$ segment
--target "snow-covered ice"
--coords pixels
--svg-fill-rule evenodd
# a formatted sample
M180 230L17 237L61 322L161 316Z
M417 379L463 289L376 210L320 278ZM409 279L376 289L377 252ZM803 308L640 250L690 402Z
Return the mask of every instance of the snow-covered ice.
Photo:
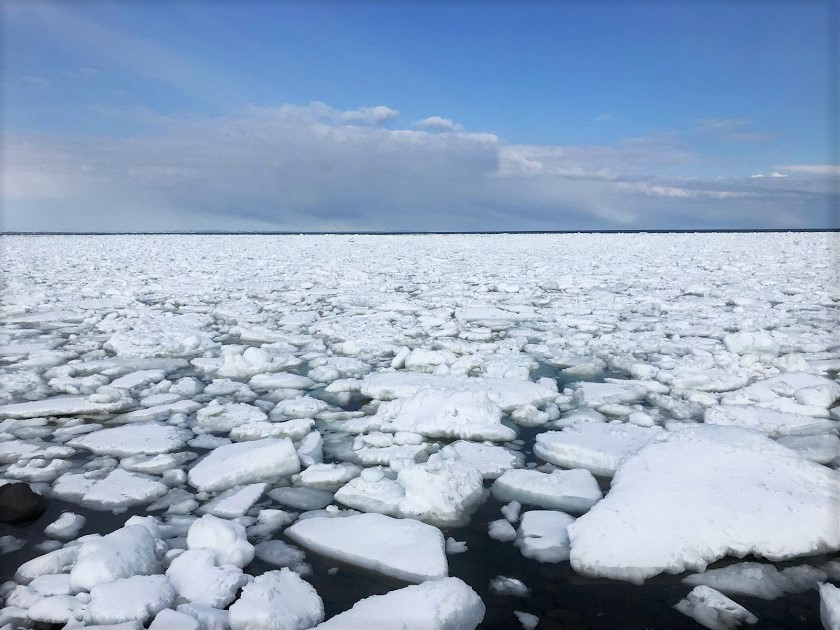
M744 623L751 625L758 623L758 618L742 606L710 587L701 585L696 587L682 600L675 605L675 609L690 617L709 630L731 630L739 627Z
M534 450L535 455L553 464L568 468L582 468L602 476L612 476L621 463L651 441L662 439L666 433L659 427L649 428L626 424L583 423L574 425L558 432L550 431L537 435Z
M662 572L703 571L709 563L729 555L741 557L751 553L774 561L840 550L840 530L833 519L840 511L840 473L807 460L757 432L731 427L700 425L670 433L665 441L652 443L621 466L606 497L569 527L572 567L581 573L639 582ZM704 527L683 527L686 522L709 524Z
M324 605L315 588L288 569L281 569L263 573L243 588L241 596L229 609L230 630L304 630L315 626L324 619Z
M566 470L555 470L550 473L522 469L507 471L492 484L491 491L494 497L500 501L507 502L515 500L523 504L532 505L543 508L554 509L580 514L590 509L603 495L594 476L587 470L580 469Z
M312 518L299 521L286 530L286 535L298 544L328 557L395 578L411 582L416 582L448 576L448 569L443 535L437 528L411 519L400 519L378 514L361 514L339 518Z
M485 606L477 594L460 579L452 577L397 589L383 595L368 597L355 604L350 610L335 616L318 626L320 630L356 630L362 628L375 628L382 630L474 630L484 618Z
M659 573L687 571L684 588L707 586L735 599L761 597L779 624L816 623L818 584L825 610L836 610L837 560L817 557L840 549L832 517L840 513L840 350L835 331L840 292L827 280L840 239L831 233L649 234L362 236L1 236L4 289L0 316L0 484L20 479L56 505L29 534L2 532L0 546L14 579L1 587L0 627L44 622L82 627L88 613L125 621L122 627L213 629L311 627L324 618L319 596L293 572L321 580L313 554L333 559L336 584L391 562L413 581L439 579L367 599L325 623L344 628L383 614L396 627L460 628L478 624L485 606L465 584L446 579L448 551L454 576L479 564L492 571L476 589L484 593L491 576L514 574L532 589L532 598L502 604L489 592L488 609L506 606L507 624L529 627L552 618L542 604L557 586L540 572L578 570L597 607L606 601L592 575L638 582ZM399 554L377 555L382 529L354 525L360 518L429 529ZM696 597L684 605L697 615L723 623L728 604ZM310 522L330 530L311 545L292 546L282 530L305 529ZM515 570L485 552L513 542L522 555ZM656 580L642 590L626 585L629 602L659 587ZM269 567L291 569L256 583ZM126 601L126 579L143 598ZM86 509L114 512L91 517Z
M234 486L248 483L276 481L300 471L300 462L292 442L287 438L280 439L266 438L258 440L220 446L214 450L190 469L188 475L190 484L202 491L216 491L225 490Z

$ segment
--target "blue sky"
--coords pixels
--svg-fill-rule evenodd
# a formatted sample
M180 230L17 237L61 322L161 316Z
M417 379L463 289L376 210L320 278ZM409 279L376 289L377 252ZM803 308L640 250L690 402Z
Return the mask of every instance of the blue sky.
M27 230L272 229L399 230L828 227L840 168L832 163L828 106L829 2L702 3L698 2L528 3L472 2L450 7L438 2L397 5L371 1L354 3L106 2L23 3L4 3L3 132L3 228Z

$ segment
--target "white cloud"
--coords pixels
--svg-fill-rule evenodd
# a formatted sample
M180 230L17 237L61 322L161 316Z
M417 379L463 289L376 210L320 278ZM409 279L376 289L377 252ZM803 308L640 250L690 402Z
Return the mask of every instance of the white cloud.
M343 112L339 115L340 119L351 123L368 125L373 126L378 126L383 124L398 117L399 112L386 106L378 105L380 106L366 107L356 110L347 111Z
M798 173L811 175L828 176L840 176L840 165L832 164L799 164L797 165L780 165L776 166L777 169L794 173Z
M160 116L134 137L62 137L51 135L7 134L2 177L4 228L12 230L89 230L210 229L367 230L486 230L757 226L795 227L814 224L825 205L825 192L811 180L802 179L803 188L770 186L771 178L715 181L677 180L650 175L676 163L690 164L695 157L667 136L632 139L609 146L554 146L508 145L494 134L459 131L433 133L426 130L382 127L397 111L382 105L342 111L317 102L269 108L252 108L235 117L176 118Z
M411 125L417 128L426 129L435 131L452 132L458 132L463 130L463 127L459 124L455 123L450 119L437 116L431 116L415 122Z

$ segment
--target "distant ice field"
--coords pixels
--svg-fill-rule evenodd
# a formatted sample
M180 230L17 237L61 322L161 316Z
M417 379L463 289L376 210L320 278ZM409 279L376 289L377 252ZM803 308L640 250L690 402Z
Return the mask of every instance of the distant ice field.
M0 523L0 628L74 628L122 623L124 628L266 630L369 627L423 629L524 628L838 628L840 615L840 282L840 233L637 234L1 236L0 244L0 521L14 484L24 484L47 500L47 512L22 524Z

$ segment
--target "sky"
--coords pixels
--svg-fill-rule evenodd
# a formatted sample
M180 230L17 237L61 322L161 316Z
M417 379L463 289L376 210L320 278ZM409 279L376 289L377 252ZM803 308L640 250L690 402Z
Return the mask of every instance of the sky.
M378 0L295 2L80 0L56 3L10 0L2 4L2 189L2 229L9 231L173 231L185 230L348 231L449 231L803 228L836 227L840 182L836 102L837 38L827 26L837 21L837 0L742 2L659 1L583 2L498 1L386 3Z

